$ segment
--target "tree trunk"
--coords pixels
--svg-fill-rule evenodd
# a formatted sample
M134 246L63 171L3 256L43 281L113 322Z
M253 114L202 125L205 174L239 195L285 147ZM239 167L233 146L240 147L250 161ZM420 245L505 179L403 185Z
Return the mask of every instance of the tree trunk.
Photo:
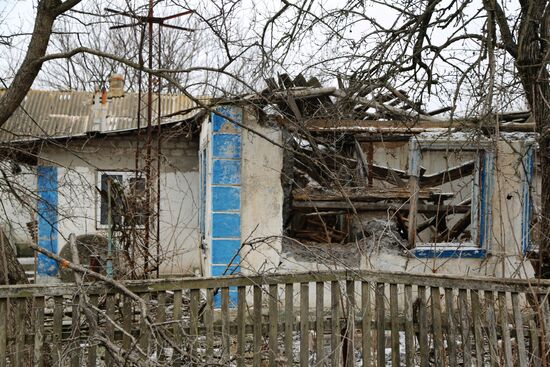
M547 29L548 11L546 1L532 1L523 7L519 28L516 64L521 81L523 87L534 118L539 135L539 153L542 183L541 188L541 216L539 226L540 234L536 236L539 242L539 255L534 264L537 276L543 278L550 278L550 220L548 216L550 212L550 136L548 130L550 126L550 77L545 65L546 44L547 40L542 39Z

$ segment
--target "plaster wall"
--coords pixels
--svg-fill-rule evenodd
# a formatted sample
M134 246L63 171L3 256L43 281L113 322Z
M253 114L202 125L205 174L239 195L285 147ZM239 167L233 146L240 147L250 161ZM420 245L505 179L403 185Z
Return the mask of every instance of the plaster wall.
M76 141L69 143L65 150L52 146L45 146L40 153L40 165L58 166L59 199L58 250L64 246L71 232L77 235L95 233L106 235L106 229L100 228L96 225L98 196L96 188L98 184L98 170L121 171L135 169L135 137L113 137L86 141ZM199 186L198 165L198 142L188 141L182 137L175 137L163 142L163 157L160 176L161 193L160 198L160 218L161 274L186 274L197 271L200 267L198 221L198 190Z
M240 253L241 259L241 269L244 274L253 274L276 271L279 267L281 248L281 237L283 229L283 190L281 180L281 175L283 164L283 149L253 132L256 131L277 144L282 145L282 133L279 129L259 123L255 110L245 109L243 119L245 125L251 129L242 129L242 159L241 234L243 245Z

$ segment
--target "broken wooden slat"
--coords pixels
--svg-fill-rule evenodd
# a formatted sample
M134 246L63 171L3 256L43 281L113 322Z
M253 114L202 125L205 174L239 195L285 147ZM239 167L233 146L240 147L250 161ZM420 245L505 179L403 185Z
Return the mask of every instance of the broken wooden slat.
M253 348L253 367L260 367L261 361L262 339L262 331L261 327L262 323L262 290L261 286L254 286L253 289Z
M189 341L190 353L191 365L194 366L199 365L200 358L198 353L198 349L199 345L198 342L199 332L198 334L199 315L200 289L190 289L190 301L189 316L190 328L189 332L190 342Z
M467 293L467 289L459 289L459 294L458 299L459 303L460 323L461 336L463 349L463 355L464 365L471 366L471 356L470 333L470 323L468 307Z
M178 289L174 291L174 295L173 316L173 328L174 340L177 345L183 345L183 336L181 324L182 310L182 290ZM172 357L174 367L175 366L180 366L182 362L182 357L179 353L175 351Z
M123 298L122 313L122 319L123 327L126 332L123 336L122 345L125 350L130 350L132 343L131 333L132 335L132 319L133 315L132 306L132 300L127 296ZM174 308L177 301L174 298ZM174 293L174 297L177 295ZM176 325L173 327L177 327Z
M390 284L390 306L391 328L391 352L392 366L395 367L400 366L400 352L399 329L398 320L399 322L398 307L398 284Z
M439 366L443 366L445 358L444 351L444 342L442 328L441 296L439 287L431 287L431 296L432 318L434 347L435 357L435 364Z
M372 348L371 325L372 315L371 296L370 283L362 281L361 286L361 296L362 318L362 354L363 366L370 367L372 363L371 348Z
M140 322L139 345L144 353L148 354L149 346L149 341L150 335L149 326L147 321L145 315L141 314L140 317ZM146 306L148 305L150 300L150 293L143 293L139 295L143 300Z
M418 286L418 294L419 306L418 310L419 334L418 339L420 354L420 367L429 367L429 354L428 325L427 312L426 291L426 287L422 286Z
M278 349L278 286L276 285L270 285L269 288L269 311L268 309L269 315L269 367L277 367Z
M494 304L494 297L493 292L489 291L484 291L484 297L485 301L487 310L487 326L489 330L489 336L488 340L490 355L490 360L491 366L499 366L500 363L499 356L497 339L496 324L496 318Z
M405 364L407 367L411 367L415 366L415 362L414 358L416 353L416 350L414 344L414 327L412 289L412 285L405 285L404 292L404 305L405 327Z
M502 292L499 292L498 295L499 312L500 318L501 334L504 352L504 361L505 365L510 367L513 366L513 359L511 342L510 337L510 333L508 323L508 309L506 299L506 293Z
M8 322L7 318L8 316L8 302L6 298L0 298L0 366L5 367L7 363L7 332L8 326L7 328Z
M112 293L108 293L106 296L106 315L107 321L106 319L105 336L110 342L115 343L114 332L115 329L113 323L115 319L115 298L114 300L115 295ZM110 351L106 350L105 353L105 363L109 366L114 364L114 360L112 355ZM148 350L145 348L141 348L145 351Z
M352 280L347 280L346 283L347 307L348 308L347 317L346 329L344 337L346 341L346 346L345 350L346 356L345 367L351 367L355 366L354 346L355 326L355 282Z
M539 330L534 319L534 315L530 313L529 319L530 343L530 359L534 367L541 367L541 354L540 347Z
M293 313L293 284L288 282L285 286L285 307L284 311L285 323L285 332L284 336L285 354L286 361L287 365L293 365L294 361L293 352L293 326L294 322Z
M93 341L93 338L98 331L96 330L98 318L96 314L94 317L95 325L88 325L89 329L90 339L88 343L87 354L88 354L87 363L88 367L97 367L97 343ZM99 302L99 298L97 294L92 294L89 298L90 305L96 310Z
M155 321L158 325L164 325L166 320L166 292L160 291L157 295L157 312ZM156 352L157 358L161 361L165 360L164 350L165 345L164 341L161 337L155 344L156 348ZM164 327L160 326L158 327Z
M81 352L80 343L80 316L79 297L80 296L76 295L73 300L72 309L71 335L74 340L72 344L71 356L70 363L71 367L80 367L80 350Z
M221 307L222 329L222 361L226 362L230 360L230 333L229 310L229 288L224 286L221 290ZM245 287L239 287L240 289Z
M44 365L43 349L44 341L44 312L45 302L44 297L36 297L34 300L34 329L35 333L34 338L34 366L40 366L40 367ZM0 300L0 315L4 315L2 308L2 300ZM0 347L0 361L2 359L1 346ZM2 325L0 325L0 333L2 333ZM0 335L0 345L2 342L2 336Z
M517 358L519 367L528 367L528 358L525 344L525 340L523 322L523 316L521 312L519 301L519 295L516 293L512 293L511 296L515 327L516 332L517 350Z
M25 360L25 334L26 326L25 328L26 303L31 300L24 298L20 298L15 301L15 356L13 365L16 367L22 367Z
M316 323L315 327L316 335L316 366L321 366L325 365L324 360L324 312L323 314L324 306L324 282L316 282Z
M385 314L384 310L385 306L384 304L385 300L385 283L377 283L376 288L376 300L375 304L376 312L376 319L377 337L376 341L377 349L377 360L378 366L385 366L385 319L384 321Z
M341 346L340 339L340 286L338 281L332 281L331 284L331 306L332 310L331 315L331 360L332 366L340 366L340 347Z
M454 313L455 315L454 306L454 301L453 292L452 288L445 288L445 297L446 313L447 327L446 332L448 353L449 367L457 367L457 362L456 343L452 342L456 340L455 326Z
M549 353L550 346L550 293L546 293L540 297L541 301L542 315L544 326L544 336L543 334L544 340L545 345L549 346L546 350L546 353Z
M482 327L483 323L481 306L478 291L470 290L471 305L473 322L474 330L474 334L476 353L476 366L483 367L484 363L483 362L485 353L484 346L484 339L482 331Z
M54 365L61 364L62 348L61 344L62 332L63 310L63 296L55 296L54 299L54 312L53 319L52 336L53 348L52 347L53 356L52 357Z
M246 341L245 336L246 318L246 287L238 287L237 292L237 333L237 367L245 367L245 353ZM228 361L228 359L221 359L224 361ZM226 342L229 343L229 338ZM229 325L225 326L228 327Z
M300 365L305 366L309 365L309 283L301 283L300 286Z
M214 290L210 288L206 290L206 304L204 310L204 322L206 330L206 363L210 364L214 363L214 341L213 318L214 314L213 305Z

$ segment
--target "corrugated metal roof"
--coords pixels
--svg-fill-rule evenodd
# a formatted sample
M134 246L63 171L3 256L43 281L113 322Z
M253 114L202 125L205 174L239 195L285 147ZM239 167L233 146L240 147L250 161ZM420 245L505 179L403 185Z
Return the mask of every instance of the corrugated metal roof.
M0 142L31 140L43 138L65 137L82 135L94 131L105 133L138 128L138 94L130 93L122 97L109 99L105 105L100 104L100 94L89 92L66 92L33 90L28 93L21 105L0 129ZM192 109L197 105L184 95L173 95L163 94L161 98L161 116L162 124L189 119L199 113L199 109ZM141 108L141 128L147 125L147 95L143 94ZM157 125L157 94L153 98L153 124Z

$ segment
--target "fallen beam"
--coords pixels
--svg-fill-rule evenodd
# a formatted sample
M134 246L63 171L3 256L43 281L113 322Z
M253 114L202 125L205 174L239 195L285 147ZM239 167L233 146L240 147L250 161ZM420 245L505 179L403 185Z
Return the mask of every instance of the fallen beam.
M352 210L352 205L355 210L359 212L372 211L386 211L392 209L392 210L409 211L411 204L385 203L353 202L350 206L350 203L342 200L343 201L293 201L292 205L294 210L304 211L308 211L320 210L324 211L329 210ZM466 213L471 209L471 205L447 205L425 204L417 204L417 212L422 213L445 213L449 214L460 213Z

